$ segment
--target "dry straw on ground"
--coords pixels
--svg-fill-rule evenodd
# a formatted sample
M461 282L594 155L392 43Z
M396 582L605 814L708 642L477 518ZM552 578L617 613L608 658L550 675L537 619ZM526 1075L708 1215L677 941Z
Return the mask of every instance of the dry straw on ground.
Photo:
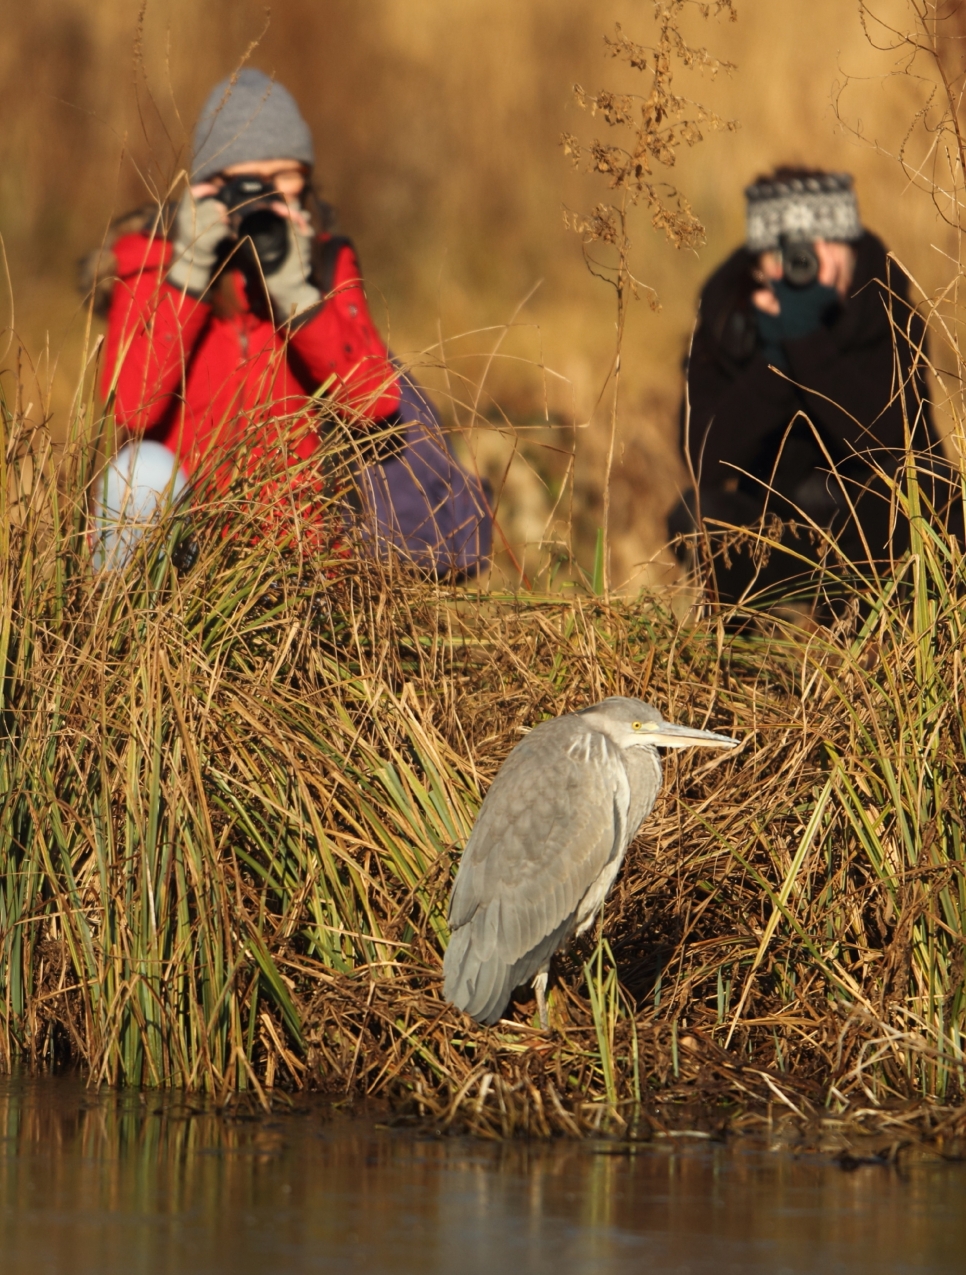
M567 600L447 589L361 558L300 558L296 546L254 546L246 491L165 528L123 574L91 575L82 491L90 472L91 436L80 436L60 461L5 408L2 654L4 732L0 747L0 1058L83 1063L94 1080L268 1094L278 1084L382 1098L442 1123L489 1133L651 1129L686 1099L717 1103L721 1121L740 1104L775 1102L802 1116L955 1101L963 1090L963 942L966 902L960 783L964 757L960 554L925 532L896 580L868 587L863 616L809 636L780 626L733 637L713 618L682 627L653 597L611 606L589 594ZM448 882L488 780L526 725L610 693L645 695L676 719L727 730L744 740L738 756L671 761L664 798L630 855L599 934L567 952L557 965L550 1038L535 1030L526 997L496 1029L476 1028L439 998ZM185 534L204 546L198 564L181 576L171 563Z

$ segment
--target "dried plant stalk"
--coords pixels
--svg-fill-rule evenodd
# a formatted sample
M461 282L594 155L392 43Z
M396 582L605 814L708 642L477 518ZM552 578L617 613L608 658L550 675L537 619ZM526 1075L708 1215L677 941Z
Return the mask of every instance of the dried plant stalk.
M735 68L686 42L681 23L687 11L693 9L706 17L726 12L735 21L734 0L716 0L712 5L694 0L652 0L656 35L654 44L636 43L617 25L614 36L604 38L608 54L647 78L647 93L633 94L602 90L590 95L578 84L573 91L578 104L617 132L607 142L596 139L586 146L570 132L562 137L563 150L575 166L603 176L612 195L587 214L564 213L566 224L580 234L590 271L614 287L616 308L615 354L597 403L610 391L609 429L603 483L603 592L609 595L610 577L608 544L612 469L619 414L621 363L628 301L646 291L657 308L657 294L636 276L631 267L629 220L632 210L641 203L651 213L651 224L677 248L693 248L704 242L704 228L683 193L654 170L673 168L680 147L692 147L704 139L703 130L734 129L737 125L675 91L673 84L676 71L700 69L712 75ZM594 253L596 244L610 251L605 261Z

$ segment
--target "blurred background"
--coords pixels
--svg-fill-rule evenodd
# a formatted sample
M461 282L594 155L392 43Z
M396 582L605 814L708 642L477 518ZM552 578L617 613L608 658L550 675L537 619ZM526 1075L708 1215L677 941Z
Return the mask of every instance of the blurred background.
M360 251L374 315L397 353L416 362L500 496L502 578L512 580L519 564L534 578L568 539L589 572L599 525L611 402L605 390L615 341L614 291L588 271L578 236L564 226L563 210L587 211L608 195L603 179L574 171L559 143L564 131L588 141L609 131L574 101L573 87L648 90L643 78L607 56L603 40L618 21L635 40L653 39L653 6L640 0L276 0L267 19L263 0L36 0L6 9L0 40L0 226L10 281L0 301L2 384L12 394L18 360L31 413L62 437L89 338L87 311L75 287L77 259L100 243L112 218L163 193L188 158L196 113L212 85L245 56L291 88L316 135L318 183ZM873 46L853 0L737 0L738 21L691 12L685 24L694 41L737 66L731 74L679 73L674 88L740 124L735 131L708 132L669 173L707 229L707 244L697 252L673 249L640 212L631 222L632 266L659 297L660 309L634 302L626 331L610 519L611 578L637 587L674 578L663 525L682 478L676 451L681 369L701 281L743 237L743 185L781 161L853 171L865 223L885 239L928 293L946 281L956 244L927 197L905 180L894 157L928 88L905 75L882 27ZM874 10L902 30L909 26L908 0L880 0Z

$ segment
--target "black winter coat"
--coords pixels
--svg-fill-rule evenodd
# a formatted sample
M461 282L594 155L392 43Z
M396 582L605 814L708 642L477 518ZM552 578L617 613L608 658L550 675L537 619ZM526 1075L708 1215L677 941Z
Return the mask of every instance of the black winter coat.
M856 265L850 296L811 334L784 344L791 382L769 368L759 335L751 295L758 286L752 275L757 259L742 247L714 273L704 288L687 371L691 420L682 441L702 490L714 491L737 477L732 465L768 482L780 450L783 457L774 481L778 491L789 491L808 468L829 468L809 426L798 422L783 449L782 440L796 412L804 409L836 464L856 472L856 455L893 473L904 448L903 407L896 367L896 354L915 446L932 449L936 441L927 406L922 361L914 352L923 348L924 323L908 302L908 279L888 257L882 242L868 231L856 245ZM742 477L738 485L744 492L763 494L761 486Z

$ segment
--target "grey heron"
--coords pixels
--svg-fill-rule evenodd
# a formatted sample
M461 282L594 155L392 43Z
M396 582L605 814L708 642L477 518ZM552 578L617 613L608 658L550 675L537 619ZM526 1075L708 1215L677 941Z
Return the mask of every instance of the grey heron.
M444 958L444 996L475 1019L490 1025L500 1018L514 989L532 979L543 1028L547 1029L546 990L551 956L566 940L587 930L611 889L629 845L655 803L663 779L659 748L732 747L740 742L731 737L669 723L650 705L635 698L611 697L589 707L536 725L510 753L487 792L461 859L449 904L451 939Z

